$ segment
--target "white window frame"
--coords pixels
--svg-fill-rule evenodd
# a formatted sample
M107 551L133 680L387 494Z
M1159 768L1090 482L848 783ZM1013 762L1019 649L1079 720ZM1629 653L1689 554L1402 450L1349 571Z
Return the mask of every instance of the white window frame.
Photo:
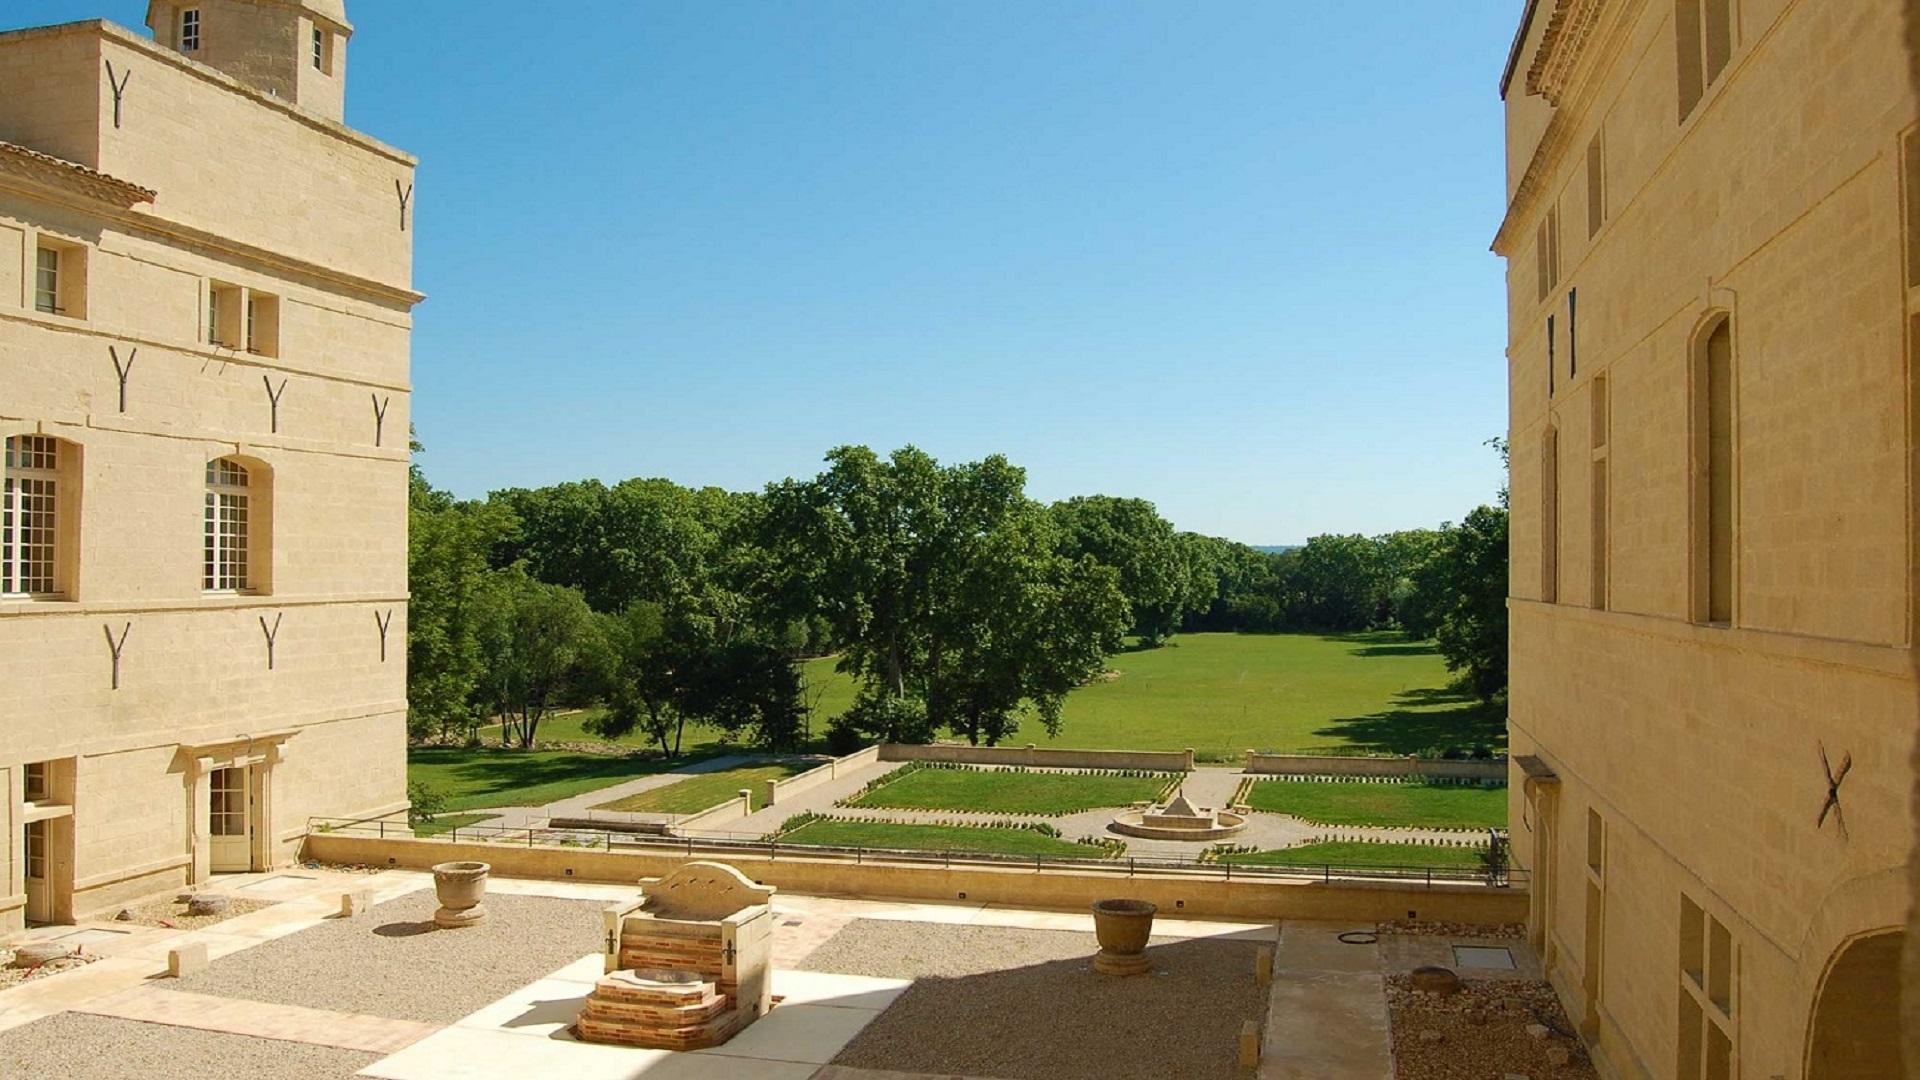
M43 802L49 800L51 791L50 774L50 766L48 762L39 762L25 764L23 782L25 802Z
M58 440L50 436L22 435L4 439L4 482L0 486L0 596L11 598L46 598L59 596L59 533ZM45 554L30 561L24 552L30 548ZM44 540L28 535L32 533L44 533Z
M322 27L315 25L312 29L312 62L314 69L324 74L328 72L326 61L327 31Z
M182 52L198 51L202 44L201 10L195 7L182 9L180 16L180 48Z
M214 593L248 592L251 588L251 549L253 501L251 491L251 473L247 466L226 457L208 462L203 521L203 591Z
M43 243L37 247L36 252L34 301L36 310L42 313L59 314L63 311L61 300L62 253L60 249Z

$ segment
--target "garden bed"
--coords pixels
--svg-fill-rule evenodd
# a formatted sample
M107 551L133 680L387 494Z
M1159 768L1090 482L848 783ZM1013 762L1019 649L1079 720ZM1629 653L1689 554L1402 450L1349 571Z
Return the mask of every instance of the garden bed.
M1480 829L1506 826L1509 793L1506 788L1410 781L1304 781L1275 779L1254 781L1245 788L1244 802L1254 810L1287 814L1315 824L1445 829Z
M683 780L595 806L596 810L631 812L652 812L681 815L699 813L736 798L739 790L744 788L751 792L752 808L756 811L766 806L766 780L782 780L819 766L822 762L809 759L783 761L755 762L691 776Z
M1163 801L1180 774L1139 771L1039 771L1021 768L988 768L915 762L889 774L864 791L840 804L853 807L944 810L1057 816L1106 807L1125 807L1134 803Z
M910 851L981 853L1055 858L1096 860L1113 857L1125 849L1123 845L1111 844L1100 845L1077 843L1030 827L913 824L813 817L782 832L775 838L780 845L802 845Z

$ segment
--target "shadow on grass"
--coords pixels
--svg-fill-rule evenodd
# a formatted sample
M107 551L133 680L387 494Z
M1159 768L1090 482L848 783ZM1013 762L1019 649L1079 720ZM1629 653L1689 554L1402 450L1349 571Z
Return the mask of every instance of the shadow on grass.
M1332 639L1355 647L1351 651L1351 655L1363 657L1418 656L1437 655L1437 644L1429 639L1411 639L1404 632L1395 630L1378 630L1333 634L1327 635Z
M1361 750L1380 753L1409 754L1455 750L1467 752L1483 746L1499 752L1506 747L1506 710L1501 704L1481 702L1471 694L1450 688L1424 688L1400 692L1390 707L1368 715L1337 719L1314 731L1316 735L1340 739Z

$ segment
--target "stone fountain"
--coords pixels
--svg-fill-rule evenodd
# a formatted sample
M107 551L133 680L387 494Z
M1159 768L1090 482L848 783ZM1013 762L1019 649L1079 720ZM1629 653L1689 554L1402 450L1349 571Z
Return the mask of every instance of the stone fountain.
M1194 806L1181 790L1166 806L1123 811L1115 816L1109 827L1112 831L1139 838L1187 841L1208 841L1236 835L1247 828L1247 818L1241 813Z
M641 899L606 909L605 976L598 981L575 1025L575 1033L585 1041L667 1050L693 1050L722 1044L768 1011L771 1005L772 887L759 886L726 864L698 861L683 864L665 877L644 882Z

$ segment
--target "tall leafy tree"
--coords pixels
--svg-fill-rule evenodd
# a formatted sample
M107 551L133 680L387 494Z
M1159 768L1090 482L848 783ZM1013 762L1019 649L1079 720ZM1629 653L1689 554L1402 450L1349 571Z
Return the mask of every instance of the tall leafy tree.
M772 559L789 569L788 602L824 614L845 647L840 666L864 683L852 716L871 736L923 739L934 724L991 741L1012 730L1029 710L1054 729L1065 693L1097 672L1128 623L1116 571L1060 553L1060 537L1044 509L1024 496L1024 472L998 456L946 467L915 447L902 448L884 460L866 447L842 447L828 454L828 469L813 480L772 485L767 491L763 535Z
M1187 563L1171 523L1159 515L1154 505L1146 500L1099 495L1073 498L1054 504L1050 511L1058 526L1062 553L1072 557L1088 556L1117 570L1121 589L1130 606L1131 631L1150 647L1160 645L1173 635L1189 605L1190 586Z
M534 746L538 728L569 686L585 680L592 657L600 650L593 613L578 590L537 581L517 566L491 576L480 592L479 638L485 664L477 693L502 724L503 741L527 750Z
M408 551L410 600L406 611L409 737L420 740L436 733L444 736L471 726L476 720L473 698L486 662L480 643L480 594L490 574L488 562L490 548L514 530L512 514L504 508L456 500L448 493L433 489L416 465L410 477Z

